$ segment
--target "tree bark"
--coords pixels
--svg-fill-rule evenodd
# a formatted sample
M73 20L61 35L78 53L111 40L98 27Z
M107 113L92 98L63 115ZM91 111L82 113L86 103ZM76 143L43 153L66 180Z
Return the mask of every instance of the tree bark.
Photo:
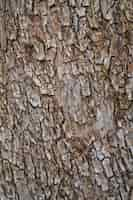
M43 0L1 0L0 3L0 200L107 200L133 200L133 195L133 84L133 4L131 0Z

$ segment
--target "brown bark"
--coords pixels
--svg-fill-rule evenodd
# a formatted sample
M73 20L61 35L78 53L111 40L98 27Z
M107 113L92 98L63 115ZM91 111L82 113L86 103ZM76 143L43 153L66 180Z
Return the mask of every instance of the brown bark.
M133 5L131 0L54 0L1 0L0 3L0 199L3 200L76 200L133 200L133 195L133 101Z

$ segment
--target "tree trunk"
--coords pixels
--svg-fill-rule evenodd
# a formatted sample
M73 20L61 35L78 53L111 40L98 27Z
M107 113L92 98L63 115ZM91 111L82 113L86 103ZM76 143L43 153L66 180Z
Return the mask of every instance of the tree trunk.
M1 0L0 3L0 200L107 200L133 200L133 195L133 84L133 0L127 0L24 0Z

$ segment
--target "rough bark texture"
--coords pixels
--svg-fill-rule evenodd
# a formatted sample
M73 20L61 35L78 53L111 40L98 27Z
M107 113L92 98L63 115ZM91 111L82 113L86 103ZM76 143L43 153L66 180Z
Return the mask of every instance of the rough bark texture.
M108 200L133 200L133 86L133 0L34 0L0 0L0 200Z

